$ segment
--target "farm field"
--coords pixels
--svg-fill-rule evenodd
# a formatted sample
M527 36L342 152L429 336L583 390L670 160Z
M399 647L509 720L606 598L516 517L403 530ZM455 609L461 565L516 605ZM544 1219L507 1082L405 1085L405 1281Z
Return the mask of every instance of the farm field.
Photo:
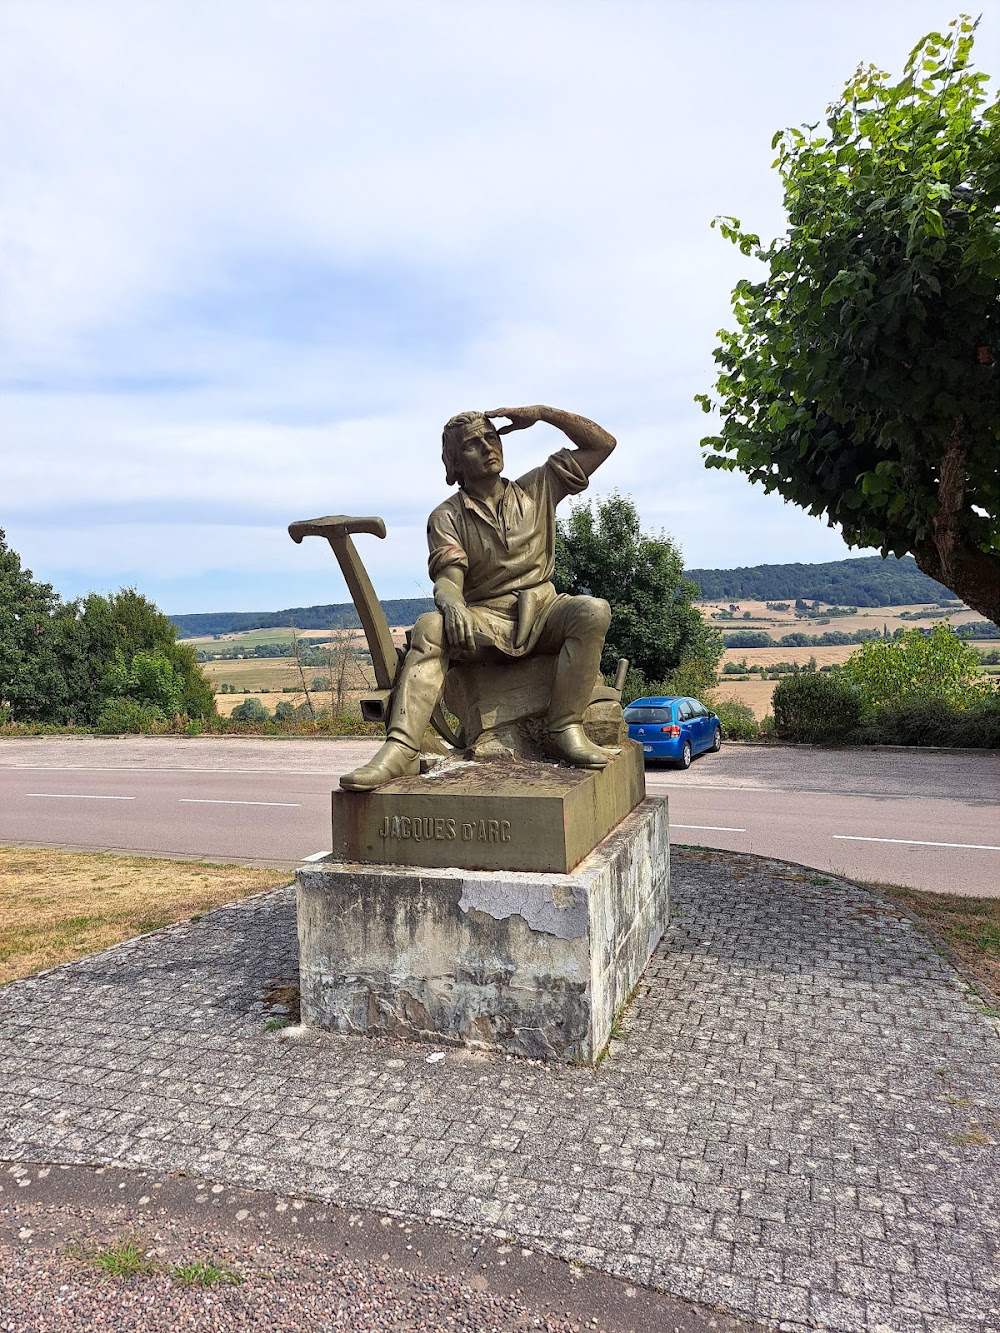
M315 708L331 709L330 689L313 690L314 678L336 676L337 668L324 663L303 666L301 673L294 657L260 658L250 656L202 662L204 673L216 689L216 705L220 715L227 716L248 697L255 697L272 712L278 703L288 702L297 707L306 701L301 682L303 674ZM352 662L345 678L345 705L355 704L360 694L375 686L374 677L367 660ZM283 638L275 639L275 631L255 631L240 635L226 636L249 651L260 644L291 640L290 630L279 631ZM366 647L363 634L359 631L351 635L354 646L362 649ZM300 639L327 637L329 632L314 631L301 633ZM403 642L405 628L393 629L394 641ZM192 641L199 644L220 645L220 640ZM231 685L236 693L221 693L222 685Z
M272 711L277 703L287 701L296 706L304 702L299 671L293 658L240 657L203 663L204 671L217 690L216 705L225 717L251 693ZM933 616L903 620L902 612L937 610L927 606L862 607L854 617L832 617L826 625L811 619L797 619L791 609L784 614L768 611L764 602L739 602L740 612L751 611L752 620L716 620L712 622L723 634L746 630L762 630L777 638L794 631L816 636L833 629L848 632L866 629L930 627L942 618ZM748 667L788 662L805 665L814 657L818 667L842 663L858 645L834 645L822 647L727 648L720 664L745 662ZM741 680L723 677L716 693L717 698L741 697L752 707L758 719L769 713L775 681ZM262 643L291 642L292 630L284 628L229 634L220 639L206 638L186 640L198 649L234 648L251 652ZM964 606L947 616L956 625L983 618ZM355 701L361 692L375 684L366 662L368 686L355 676L347 697ZM316 665L303 668L310 691L314 677L331 674L328 666ZM976 640L971 645L983 653L1000 649L1000 640ZM302 641L329 638L330 630L299 631ZM728 603L706 602L698 604L704 614L728 608ZM318 707L329 707L329 691L319 691L315 702ZM407 626L392 628L393 642L402 644ZM357 647L365 647L364 636L358 630L352 638ZM1000 668L985 667L983 673L1000 676ZM233 686L237 693L220 693L223 683Z
M737 699L749 705L758 721L772 712L771 702L772 694L777 682L770 680L762 680L755 678L735 681L723 678L719 686L712 691L712 697L716 703L722 700Z
M769 611L765 602L751 601L728 603L714 601L696 603L700 610L722 633L732 633L741 630L763 630L778 638L785 634L797 632L816 635L835 630L851 633L864 629L882 630L884 624L891 635L896 628L930 627L938 621L946 618L955 626L984 618L979 613L963 606L948 610L948 617L932 614L916 619L903 619L902 612L939 612L942 608L927 604L907 606L862 607L854 615L830 617L827 623L819 623L826 618L796 618L793 603L787 612ZM730 605L739 607L732 620L714 618L721 612L728 611ZM750 615L749 621L743 618L748 611Z
M257 699L273 713L276 705L283 702L288 702L297 707L305 702L305 695L300 689L290 693L282 691L253 690L248 694L217 694L215 698L217 710L220 716L228 717L239 704L252 697ZM314 708L318 711L331 711L331 699L329 690L315 691L309 690ZM344 708L354 712L359 711L356 704L362 692L361 690L345 691Z
M292 629L285 627L273 628L220 635L189 638L182 640L197 649L220 650L238 640L240 647L250 651L261 645L291 643L293 636ZM331 630L299 630L296 635L302 640L330 637Z
M300 674L293 659L250 659L203 663L203 670L216 689L215 702L220 715L227 716L247 697L256 697L272 711L277 703L287 701L297 706L305 701ZM330 707L330 689L312 690L312 681L318 676L329 676L328 667L304 667L305 680L316 707ZM355 701L361 693L375 685L366 664L357 664L357 670L367 675L367 683L358 675L351 675L345 697ZM221 693L222 684L231 684L237 693Z
M283 686L300 686L299 673L294 660L286 658L272 659L246 658L202 663L202 667L209 680L218 688L224 683L233 685L239 690L247 688L252 691L273 690L280 692ZM310 683L313 675L322 674L321 668L306 667L306 683Z
M252 652L256 647L275 644L292 644L294 635L290 627L278 627L267 629L229 633L217 637L207 636L188 638L181 640L198 650L214 651L229 650L236 646L237 650ZM294 631L299 640L329 640L332 635L348 632L334 629L309 629ZM405 631L410 626L390 628L395 642L402 642ZM359 628L352 633L356 641L364 646L364 635Z
M792 662L803 666L814 658L818 667L842 662L861 645L836 645L825 647L797 647L741 648L726 649L721 660L720 667L730 662L737 663L747 662L748 667L773 665L780 662Z

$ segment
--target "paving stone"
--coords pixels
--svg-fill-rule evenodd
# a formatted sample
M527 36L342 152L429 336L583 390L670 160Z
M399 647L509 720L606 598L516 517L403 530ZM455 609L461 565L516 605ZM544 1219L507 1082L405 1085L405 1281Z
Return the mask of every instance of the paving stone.
M315 1033L301 1041L264 1031L267 982L296 975L294 897L285 889L224 908L0 991L0 1153L13 1163L106 1161L174 1170L513 1236L541 1249L784 1327L918 1333L984 1333L998 1328L1000 1149L960 1141L969 1124L999 1124L1000 1036L955 973L897 910L850 883L748 855L676 851L671 886L678 911L625 1018L626 1036L597 1070L554 1066L445 1048L445 1060L428 1066L425 1047ZM0 1188L18 1186L10 1166L0 1168Z

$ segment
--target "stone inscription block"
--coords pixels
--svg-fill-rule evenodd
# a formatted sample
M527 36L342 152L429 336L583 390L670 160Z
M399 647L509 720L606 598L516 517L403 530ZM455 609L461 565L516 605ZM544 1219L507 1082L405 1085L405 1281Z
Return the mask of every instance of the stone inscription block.
M666 798L647 798L569 874L378 866L327 860L299 868L296 875L302 1014L305 1025L341 1032L458 1043L536 1057L593 1061L608 1042L614 1015L630 995L666 925L669 908L669 846ZM455 845L461 845L461 824L456 821ZM511 821L512 843L518 827Z
M332 796L333 859L381 865L568 873L645 798L644 772L641 748L628 741L605 770L578 769L550 763L504 759L449 763L425 775L397 779L368 794L335 789Z

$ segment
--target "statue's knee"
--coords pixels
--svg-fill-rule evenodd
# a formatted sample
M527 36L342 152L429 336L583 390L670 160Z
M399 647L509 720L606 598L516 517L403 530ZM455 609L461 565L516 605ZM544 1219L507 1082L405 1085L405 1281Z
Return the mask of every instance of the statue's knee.
M595 634L605 635L610 625L611 617L611 608L606 600L589 596L581 596L574 598L573 617L573 627L575 632L588 635Z
M601 633L605 635L611 624L612 611L610 605L605 599L595 598L596 609L595 614L597 618L597 623Z
M440 612L434 611L425 613L418 617L414 625L411 637L411 647L421 652L427 652L434 653L442 651L444 644L444 632L443 617Z

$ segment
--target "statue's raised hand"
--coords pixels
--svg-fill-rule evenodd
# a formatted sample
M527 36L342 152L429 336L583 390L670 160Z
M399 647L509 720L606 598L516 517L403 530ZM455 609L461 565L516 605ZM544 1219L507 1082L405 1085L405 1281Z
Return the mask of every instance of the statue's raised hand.
M485 413L488 418L508 418L511 423L505 426L498 427L497 432L501 436L514 431L525 429L535 424L542 419L545 408L539 405L522 407L509 407L492 410Z

